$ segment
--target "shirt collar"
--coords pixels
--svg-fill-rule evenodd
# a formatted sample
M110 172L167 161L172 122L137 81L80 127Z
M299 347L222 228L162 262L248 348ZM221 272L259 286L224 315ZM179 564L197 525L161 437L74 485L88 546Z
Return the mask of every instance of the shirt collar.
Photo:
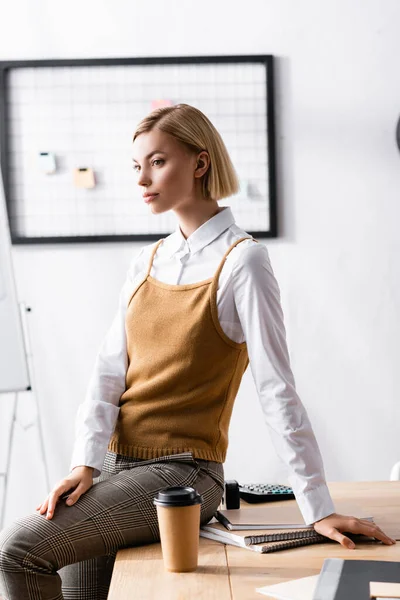
M215 240L218 236L236 222L230 207L220 207L223 209L204 223L198 228L186 239L184 237L178 224L174 232L166 238L163 244L167 252L169 259L177 252L182 249L186 245L192 254L201 250L206 246Z

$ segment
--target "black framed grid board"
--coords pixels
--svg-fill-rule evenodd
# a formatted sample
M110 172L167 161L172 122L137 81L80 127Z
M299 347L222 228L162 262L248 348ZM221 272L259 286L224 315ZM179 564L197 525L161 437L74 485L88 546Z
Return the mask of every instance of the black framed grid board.
M157 107L184 103L192 105L204 112L221 134L239 177L240 193L223 200L220 205L231 206L238 225L256 237L277 237L274 114L273 56L269 55L243 56L223 56L13 61L0 61L0 156L12 243L17 244L141 240L155 240L170 234L176 227L176 217L171 211L155 216L143 201L132 165L132 135L139 121Z

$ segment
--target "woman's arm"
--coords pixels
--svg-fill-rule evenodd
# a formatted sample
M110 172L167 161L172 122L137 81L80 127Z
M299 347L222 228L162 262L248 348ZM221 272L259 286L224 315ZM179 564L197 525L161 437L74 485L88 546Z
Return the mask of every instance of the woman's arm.
M232 279L235 302L247 345L251 369L262 407L275 449L289 469L289 479L306 524L313 524L316 531L348 548L354 548L354 543L342 533L349 532L375 537L386 544L396 543L373 523L348 516L336 514L332 500L326 483L320 451L305 409L296 391L288 353L279 288L270 263L267 248L262 244L246 247L239 256L232 270Z
M277 453L289 469L289 480L306 523L312 523L334 512L334 506L326 484L321 455L306 411L296 391L294 378L291 370L279 290L270 262L267 249L263 244L259 243L243 249L232 268L232 280L235 303L246 341L251 369L266 422L270 430L271 438Z
M79 406L75 426L76 434L70 467L70 471L78 466L88 466L94 468L93 477L97 477L100 473L109 441L114 429L119 411L118 405L121 396L125 389L125 381L127 366L127 355L125 329L125 317L127 305L144 268L143 260L144 246L130 265L125 282L120 293L117 312L98 353L88 387L84 402Z
M127 355L125 331L125 317L127 305L135 287L140 281L143 270L143 260L144 246L133 260L128 271L127 276L119 296L118 309L111 326L107 333L98 353L84 402L79 406L76 421L76 434L69 474L55 485L43 502L36 507L40 514L46 514L46 519L52 519L56 506L60 499L66 499L67 506L73 504L93 485L93 478L100 474L109 441L114 429L119 411L119 400L125 389L125 379L127 367Z

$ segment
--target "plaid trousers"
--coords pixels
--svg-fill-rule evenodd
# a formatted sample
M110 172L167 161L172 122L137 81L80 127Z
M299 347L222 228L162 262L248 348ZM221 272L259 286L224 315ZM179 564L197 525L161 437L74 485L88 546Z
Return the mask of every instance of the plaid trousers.
M20 519L0 533L0 596L5 600L106 600L116 554L119 548L157 542L159 538L156 508L153 504L153 498L161 489L171 486L193 486L203 497L201 512L201 524L208 522L219 505L223 494L224 477L222 464L210 461L194 459L190 452L166 456L151 460L141 460L107 452L102 471L92 487L72 506L67 506L64 501L59 501L52 520L47 520L37 512Z

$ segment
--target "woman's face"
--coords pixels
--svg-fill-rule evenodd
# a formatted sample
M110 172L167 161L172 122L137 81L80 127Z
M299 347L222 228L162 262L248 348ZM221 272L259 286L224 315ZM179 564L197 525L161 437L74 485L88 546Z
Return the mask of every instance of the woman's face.
M195 174L197 165L197 155L191 152L181 143L172 136L155 128L148 132L140 134L133 143L133 167L137 175L137 183L141 188L144 202L149 204L153 213L161 213L171 209L185 209L195 202L199 187L199 173Z

